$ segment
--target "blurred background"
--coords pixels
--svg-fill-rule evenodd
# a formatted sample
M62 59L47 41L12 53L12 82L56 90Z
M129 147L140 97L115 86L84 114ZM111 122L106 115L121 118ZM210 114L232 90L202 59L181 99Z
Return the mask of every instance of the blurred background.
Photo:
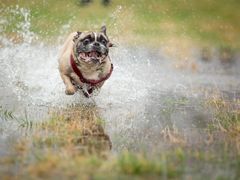
M239 21L240 15L238 12L240 5L239 0L221 0L217 1L211 0L182 0L178 1L174 0L81 0L70 0L66 1L62 0L42 0L38 1L34 0L12 0L6 1L0 0L1 10L1 19L0 26L1 32L13 36L17 36L18 27L18 22L25 17L11 12L15 8L25 8L30 11L31 25L30 30L35 33L41 38L46 39L57 37L61 34L64 35L72 31L81 30L98 29L102 24L106 24L111 35L119 40L127 42L129 44L141 46L162 46L166 43L170 43L194 45L221 47L239 48L240 44L240 25ZM6 25L4 21L10 22ZM11 7L11 11L7 10Z

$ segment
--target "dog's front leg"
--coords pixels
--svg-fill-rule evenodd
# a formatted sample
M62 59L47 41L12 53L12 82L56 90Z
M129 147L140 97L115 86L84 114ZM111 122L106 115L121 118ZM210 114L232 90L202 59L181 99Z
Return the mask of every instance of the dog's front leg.
M66 75L61 73L61 76L63 80L66 87L65 94L68 95L73 95L76 91L76 90L71 81L70 77Z

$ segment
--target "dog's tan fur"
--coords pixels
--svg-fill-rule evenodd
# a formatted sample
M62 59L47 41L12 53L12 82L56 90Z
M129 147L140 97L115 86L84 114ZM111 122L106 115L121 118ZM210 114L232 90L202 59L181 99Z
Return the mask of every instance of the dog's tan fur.
M74 85L73 85L71 80L75 81L74 82L82 87L83 85L76 73L73 70L70 63L70 56L73 55L74 57L74 44L75 44L73 40L74 38L77 34L77 32L74 32L69 35L63 46L62 52L61 52L59 60L59 69L61 77L66 87L65 93L68 95L73 95L76 91L77 90ZM106 76L109 72L111 68L111 62L109 56L107 56L104 61L106 61L104 63L100 64L88 63L81 61L79 61L74 58L78 68L86 79L97 80L101 79L101 78ZM80 39L85 37L92 32L82 32L79 38ZM104 82L97 84L97 88L101 88Z

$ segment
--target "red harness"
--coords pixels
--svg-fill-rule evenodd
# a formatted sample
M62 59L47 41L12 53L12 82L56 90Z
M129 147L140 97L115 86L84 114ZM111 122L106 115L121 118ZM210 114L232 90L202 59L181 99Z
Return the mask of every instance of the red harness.
M87 90L88 92L88 94L91 94L92 93L95 86L100 83L106 80L111 76L113 69L113 64L111 64L111 68L109 73L104 77L98 80L87 79L83 76L81 72L77 66L71 53L70 60L71 66L73 70L78 76L81 82L84 83L85 83L91 86L91 88ZM87 95L83 92L86 97L89 97L89 95L88 95Z

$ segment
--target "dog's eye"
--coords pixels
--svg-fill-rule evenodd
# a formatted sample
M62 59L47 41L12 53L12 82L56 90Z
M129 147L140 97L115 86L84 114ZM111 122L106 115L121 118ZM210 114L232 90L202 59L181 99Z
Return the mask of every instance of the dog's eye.
M85 39L83 42L84 46L85 45L89 44L90 40L89 39Z
M106 45L107 43L107 41L103 39L101 41L102 44Z

